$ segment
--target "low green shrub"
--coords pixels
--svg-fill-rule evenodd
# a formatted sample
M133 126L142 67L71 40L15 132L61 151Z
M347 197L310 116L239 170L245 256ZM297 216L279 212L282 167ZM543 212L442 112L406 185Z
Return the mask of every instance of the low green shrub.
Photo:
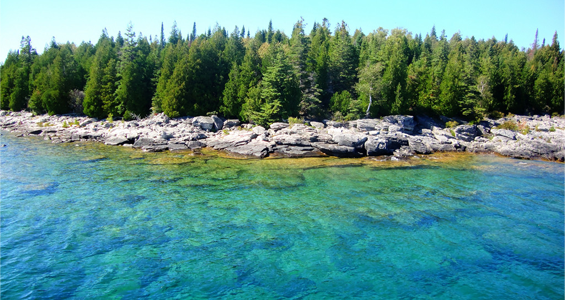
M65 121L64 121L62 125L63 128L69 128L70 127L68 123Z
M453 128L459 125L460 124L456 121L450 121L446 122L445 126L448 128Z
M549 129L549 132L554 132L557 130L553 127L555 126L551 126Z
M494 111L489 114L489 116L490 118L495 119L499 119L504 117L504 114L500 112L496 111Z
M513 131L519 131L519 129L518 124L514 121L506 121L500 125L495 127L497 129L505 129Z
M289 127L291 128L296 124L303 124L305 123L304 119L300 118L290 117L288 119Z

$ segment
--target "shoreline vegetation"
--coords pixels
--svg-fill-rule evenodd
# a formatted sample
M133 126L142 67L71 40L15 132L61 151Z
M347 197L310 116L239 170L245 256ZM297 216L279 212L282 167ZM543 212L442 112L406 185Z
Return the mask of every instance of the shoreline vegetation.
M379 156L386 160L400 160L414 156L444 152L496 153L505 156L524 159L540 159L563 162L565 158L565 118L544 116L511 116L494 120L490 118L473 125L461 120L445 118L437 119L424 116L392 115L377 119L361 119L344 122L325 120L321 122L290 119L288 123L274 122L267 128L256 124L242 123L236 119L224 119L214 115L208 116L170 118L162 113L131 121L107 119L100 120L75 114L65 115L35 115L29 112L18 112L0 111L0 128L21 137L33 135L40 136L55 143L65 143L87 141L101 142L110 145L136 148L148 152L175 151L198 151L205 147L226 152L231 156L259 158L270 157L315 157L326 156L349 157Z
M111 36L104 29L96 45L86 41L79 44L50 42L40 56L33 47L30 36L22 38L19 50L10 52L0 68L0 109L18 112L24 110L38 114L61 115L73 112L93 118L134 120L162 112L171 119L186 116L219 116L269 128L271 124L294 118L307 120L347 122L365 118L374 119L395 115L422 115L462 119L477 124L487 118L497 120L510 113L518 115L562 115L564 110L564 53L555 34L552 41L538 40L537 31L531 47L519 49L509 38L481 40L455 33L451 38L433 28L428 34L414 34L404 29L377 29L367 34L357 29L352 36L348 25L343 21L333 25L326 19L319 23L315 22L309 34L305 32L305 22L302 18L295 23L290 36L270 26L254 33L236 26L231 33L219 25L198 34L195 23L189 35L183 36L175 21L167 40L162 24L160 37L137 34L130 23L123 35Z

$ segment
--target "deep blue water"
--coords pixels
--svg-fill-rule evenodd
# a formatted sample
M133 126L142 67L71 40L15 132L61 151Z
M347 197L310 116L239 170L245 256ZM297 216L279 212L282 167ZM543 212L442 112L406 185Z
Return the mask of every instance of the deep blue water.
M212 152L201 155L186 153L144 153L131 149L87 143L53 145L38 138L16 138L2 131L0 152L1 240L1 299L449 299L564 299L564 164L536 161L523 161L487 155L435 155L407 162L379 162L366 159L340 159L332 158L243 160L223 158Z

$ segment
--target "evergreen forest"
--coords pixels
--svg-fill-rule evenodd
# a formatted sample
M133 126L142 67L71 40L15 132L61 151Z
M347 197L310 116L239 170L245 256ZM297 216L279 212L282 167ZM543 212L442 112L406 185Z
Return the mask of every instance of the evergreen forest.
M218 25L198 35L195 23L190 33L184 36L175 23L166 36L162 24L160 36L147 36L135 33L131 22L123 32L112 38L105 29L96 44L89 42L60 44L53 39L40 56L32 46L30 37L22 37L19 50L10 52L1 67L0 109L16 111L29 110L39 114L83 113L91 117L132 119L163 112L170 117L209 115L213 114L263 125L293 117L314 120L327 119L346 120L395 114L446 116L475 121L488 116L497 117L507 113L522 114L564 114L564 54L559 45L556 32L551 42L539 41L536 34L529 49L520 49L510 40L463 38L458 32L449 38L442 32L438 34L434 28L426 35L413 34L404 29L379 29L367 34L357 29L352 36L345 21L333 27L326 19L314 25L307 35L302 18L294 26L290 37L269 24L267 29L252 34L243 27L237 27L230 33Z

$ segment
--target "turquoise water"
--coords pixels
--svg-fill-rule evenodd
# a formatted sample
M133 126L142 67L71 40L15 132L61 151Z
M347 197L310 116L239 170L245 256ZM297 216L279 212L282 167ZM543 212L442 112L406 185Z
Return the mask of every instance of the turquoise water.
M364 159L337 159L333 158L242 160L224 158L216 153L144 153L131 149L87 143L54 145L37 138L15 138L3 132L1 152L1 299L424 299L564 299L564 169L562 164L534 161L523 161L484 155L440 155L399 163L381 162Z

